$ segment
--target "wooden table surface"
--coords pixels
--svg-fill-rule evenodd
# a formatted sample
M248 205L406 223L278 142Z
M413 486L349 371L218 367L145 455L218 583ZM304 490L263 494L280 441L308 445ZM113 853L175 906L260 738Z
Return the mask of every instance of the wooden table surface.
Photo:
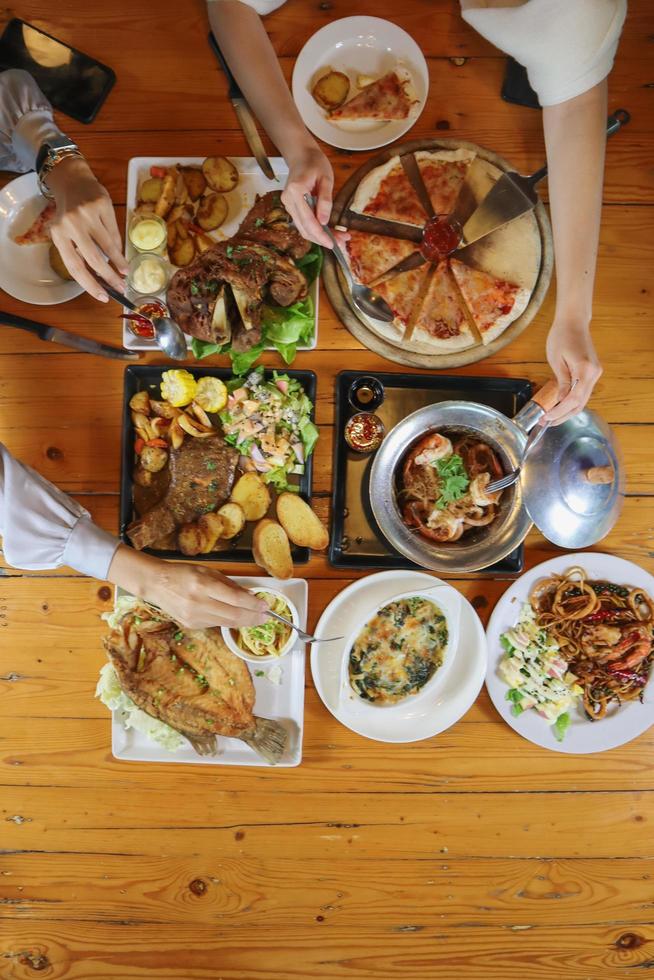
M653 730L627 746L599 756L566 757L525 743L500 721L485 692L455 728L432 740L407 746L380 745L349 733L324 709L307 670L304 756L301 768L281 771L117 763L111 756L109 714L93 697L102 651L100 614L112 606L109 587L69 572L27 574L0 568L0 783L0 977L129 980L230 978L464 978L468 980L601 980L639 976L654 965ZM654 569L654 411L652 351L654 17L648 0L633 0L610 86L610 109L626 106L633 122L609 143L593 331L605 370L591 404L614 426L624 450L629 492L619 524L598 547ZM2 7L2 17L21 16L114 67L119 82L92 127L63 122L110 190L123 225L128 158L136 155L244 155L246 147L206 40L204 3L129 0L94 5L79 0L25 0L18 8ZM122 364L60 349L7 329L0 331L0 438L15 454L83 502L103 527L117 530ZM500 101L504 58L463 23L456 0L358 0L292 0L266 22L288 78L302 44L318 27L355 11L389 17L413 34L429 57L430 102L410 135L459 137L491 147L529 174L545 159L540 114ZM318 351L298 356L295 366L319 373L316 503L327 517L330 491L334 377L341 368L394 370L388 362L361 348L336 318L322 293ZM495 356L458 373L546 380L545 339L553 310L554 287L534 323L518 340ZM32 310L2 294L2 308L118 344L122 335L115 305L104 308L85 296L63 306ZM316 556L308 566L311 624L351 578ZM508 582L472 577L456 582L485 621ZM330 151L338 187L366 156ZM534 532L527 541L528 568L558 552Z

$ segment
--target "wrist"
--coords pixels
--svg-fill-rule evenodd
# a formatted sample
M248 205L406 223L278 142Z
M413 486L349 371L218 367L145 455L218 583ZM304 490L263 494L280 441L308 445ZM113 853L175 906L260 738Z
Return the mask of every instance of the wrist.
M322 152L316 142L305 131L301 131L292 135L289 141L289 149L283 154L290 168L298 163L303 162L311 155L322 155Z
M121 543L115 552L108 571L107 578L111 583L138 597L144 597L152 581L153 573L152 565L156 563L156 560Z
M93 175L91 169L83 156L79 155L68 155L57 162L45 177L43 182L48 189L55 195L61 192L65 185L72 181L79 180Z

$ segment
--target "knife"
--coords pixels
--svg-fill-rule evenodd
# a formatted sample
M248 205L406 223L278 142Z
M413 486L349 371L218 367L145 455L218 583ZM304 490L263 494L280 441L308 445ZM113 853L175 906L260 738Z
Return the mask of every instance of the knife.
M132 352L73 334L66 331L17 316L6 313L0 311L0 325L8 326L27 331L34 334L44 341L48 341L77 349L83 352L120 360L140 360L140 353Z
M238 84L227 63L214 36L213 32L209 32L208 41L228 81L228 97L234 109L248 145L260 168L266 177L271 180L278 180L266 154L250 108L243 95Z
M514 172L503 173L473 213L463 225L461 241L456 250L464 248L524 214L534 209L539 200L535 187L548 173L547 164L530 176L522 176ZM630 113L624 109L618 109L607 120L606 136L611 136L630 121Z
M362 214L348 209L342 214L336 227L337 230L356 230L419 243L423 240L424 227L397 222Z

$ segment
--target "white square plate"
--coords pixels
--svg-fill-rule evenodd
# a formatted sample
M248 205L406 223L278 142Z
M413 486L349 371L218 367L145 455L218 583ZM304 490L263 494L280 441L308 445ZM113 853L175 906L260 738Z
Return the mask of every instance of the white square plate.
M288 167L283 158L277 157L270 158L273 170L278 177L278 181L271 181L264 175L253 157L228 157L239 172L240 178L236 189L226 194L229 208L226 220L216 232L209 233L218 243L234 235L247 212L255 203L256 196L275 190L283 190L288 174ZM143 181L150 176L150 166L165 167L180 164L184 166L200 166L205 158L201 157L137 157L130 159L128 166L126 223L125 234L125 255L129 261L137 253L129 241L127 233L130 218L138 200L138 188ZM126 349L149 351L158 349L154 341L135 336L129 328L128 321L123 320L123 345ZM315 321L313 339L309 345L298 345L298 350L313 350L317 347L319 290L319 277L310 285L309 294L313 303ZM187 344L191 347L191 338L187 336ZM160 297L165 300L165 295L161 292Z
M305 645L298 640L293 650L279 661L282 677L279 686L268 679L268 672L278 664L262 664L263 676L256 676L254 665L248 664L254 685L256 697L254 710L257 715L282 722L289 733L289 741L285 752L277 767L296 767L301 763L304 711ZM112 712L112 755L118 760L158 763L183 763L214 766L235 765L269 768L268 764L245 743L237 739L218 736L218 755L211 757L199 756L188 742L175 752L168 751L133 729L125 730L118 712ZM307 580L297 578L281 581L265 577L232 577L236 583L249 588L274 588L287 596L298 609L301 628L306 630L308 598Z

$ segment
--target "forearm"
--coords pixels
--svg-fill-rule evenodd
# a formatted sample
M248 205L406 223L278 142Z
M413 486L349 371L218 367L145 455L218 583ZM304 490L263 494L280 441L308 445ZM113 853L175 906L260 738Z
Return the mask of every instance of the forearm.
M605 81L582 95L561 104L543 108L543 119L549 174L549 191L557 280L557 291L555 320L569 322L585 329L590 323L601 214L606 135L607 85Z
M238 0L216 0L208 4L209 18L212 30L230 67L254 113L287 162L291 163L293 158L316 144L306 129L298 112L265 29L257 13L250 7Z

